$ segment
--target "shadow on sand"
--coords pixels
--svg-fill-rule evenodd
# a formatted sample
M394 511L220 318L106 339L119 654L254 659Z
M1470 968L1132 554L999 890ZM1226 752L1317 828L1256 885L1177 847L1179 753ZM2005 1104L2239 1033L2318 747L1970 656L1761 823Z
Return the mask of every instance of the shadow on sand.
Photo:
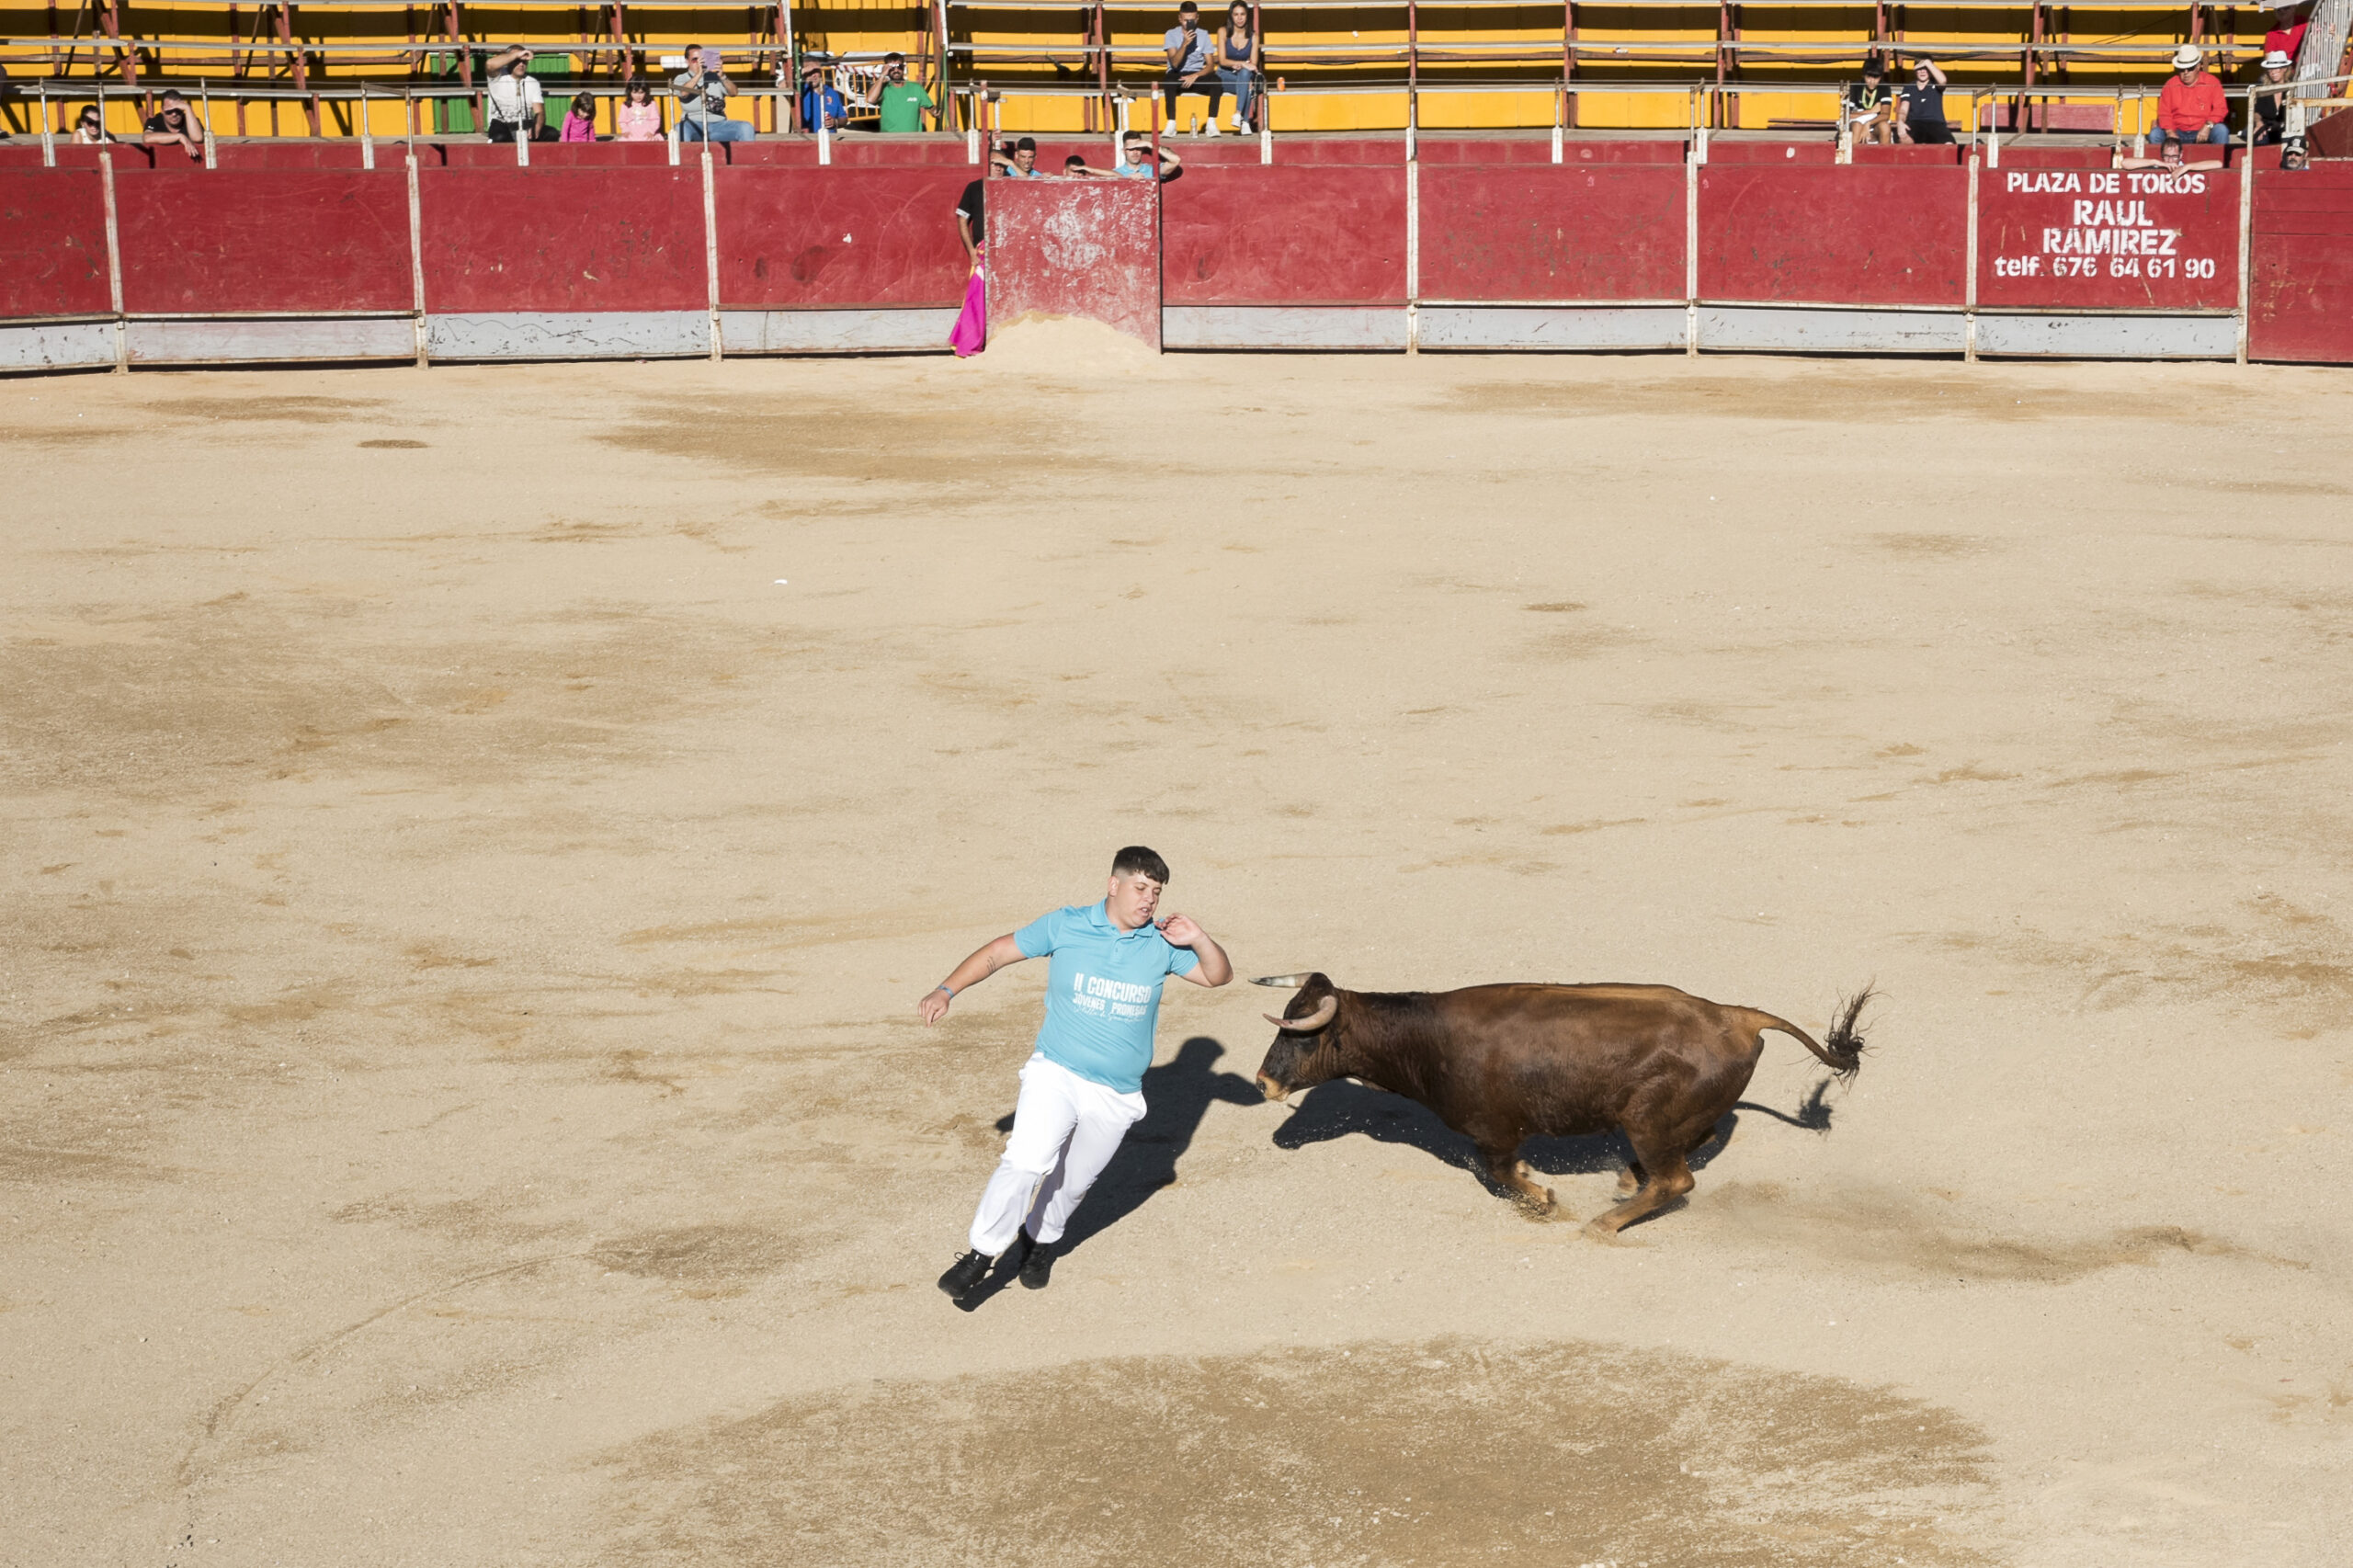
M1276 1146L1290 1150L1361 1133L1379 1142L1414 1146L1445 1163L1464 1168L1497 1196L1511 1197L1493 1186L1472 1141L1447 1128L1434 1113L1415 1101L1346 1080L1335 1080L1310 1090L1289 1119L1272 1135ZM1628 1165L1633 1153L1621 1132L1616 1131L1582 1136L1530 1138L1520 1155L1536 1171L1553 1176L1614 1173ZM1826 1076L1809 1092L1793 1115L1743 1099L1717 1123L1716 1137L1690 1157L1693 1171L1703 1170L1731 1140L1745 1109L1817 1134L1829 1131L1834 1110L1824 1099L1832 1080Z

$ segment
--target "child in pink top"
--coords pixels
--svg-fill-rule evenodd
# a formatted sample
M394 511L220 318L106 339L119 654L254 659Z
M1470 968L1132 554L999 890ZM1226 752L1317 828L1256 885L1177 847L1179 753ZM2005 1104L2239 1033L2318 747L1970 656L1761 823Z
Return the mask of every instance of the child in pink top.
M661 106L652 100L649 85L643 82L631 82L616 112L617 140L627 142L659 141L664 135Z
M564 142L593 142L597 141L595 99L590 94L584 92L575 96L563 122L560 140Z

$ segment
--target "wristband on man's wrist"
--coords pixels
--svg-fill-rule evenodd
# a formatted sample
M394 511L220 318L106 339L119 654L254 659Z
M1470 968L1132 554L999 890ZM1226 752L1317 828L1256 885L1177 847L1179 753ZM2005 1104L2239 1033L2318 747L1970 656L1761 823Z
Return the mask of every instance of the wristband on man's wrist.
M951 999L958 992L952 987L943 983L935 987L936 991L945 992Z

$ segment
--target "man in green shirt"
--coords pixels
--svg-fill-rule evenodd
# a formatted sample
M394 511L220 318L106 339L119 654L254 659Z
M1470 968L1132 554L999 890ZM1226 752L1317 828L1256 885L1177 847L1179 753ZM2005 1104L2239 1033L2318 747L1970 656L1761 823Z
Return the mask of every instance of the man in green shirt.
M906 82L904 57L896 51L884 56L885 81L879 93L880 131L883 133L914 133L923 131L923 114L937 110L933 99L923 86Z

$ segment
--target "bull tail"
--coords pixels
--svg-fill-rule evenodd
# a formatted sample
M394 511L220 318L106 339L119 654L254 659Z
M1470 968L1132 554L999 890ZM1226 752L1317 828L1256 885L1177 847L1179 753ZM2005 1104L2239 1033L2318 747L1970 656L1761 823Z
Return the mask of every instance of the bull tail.
M1790 1022L1756 1009L1745 1009L1753 1028L1779 1030L1797 1039L1842 1081L1851 1080L1859 1070L1867 1046L1859 1026L1859 1016L1876 993L1869 983L1861 991L1842 1001L1834 1015L1826 1046Z

